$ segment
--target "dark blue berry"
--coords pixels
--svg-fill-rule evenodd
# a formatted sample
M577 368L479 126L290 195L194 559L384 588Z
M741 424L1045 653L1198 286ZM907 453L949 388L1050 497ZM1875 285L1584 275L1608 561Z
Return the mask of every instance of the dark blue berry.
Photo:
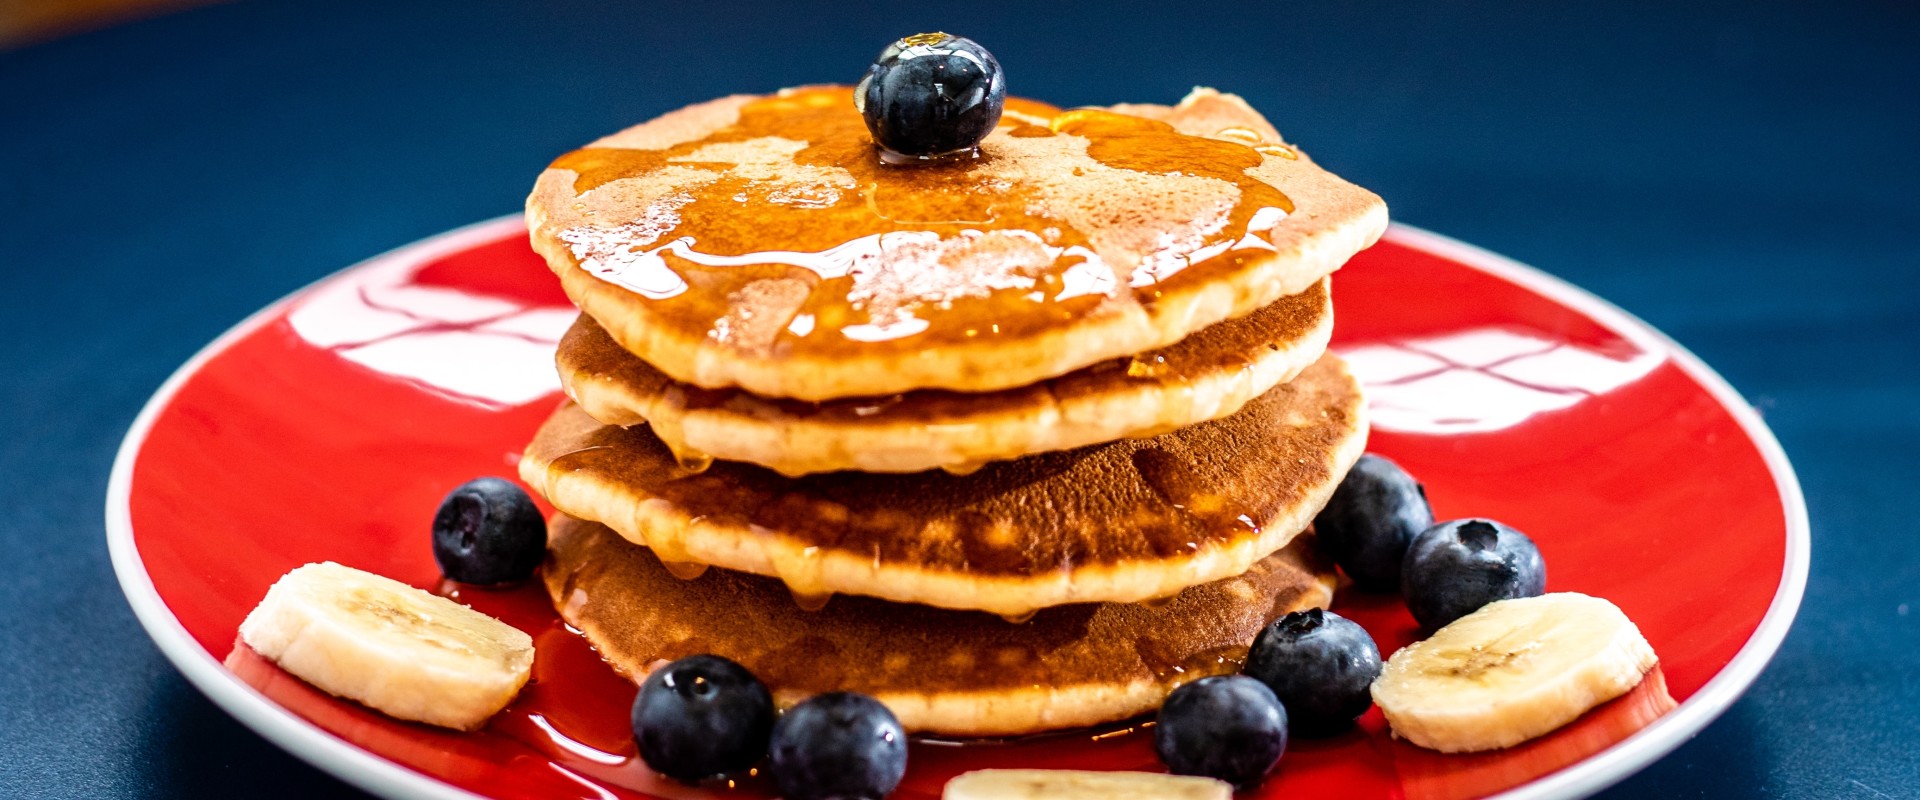
M1314 529L1323 549L1362 588L1378 591L1393 591L1399 587L1402 562L1411 539L1434 523L1434 518L1422 486L1394 462L1368 453L1358 460L1315 520Z
M878 800L892 791L904 776L907 762L907 744L904 730L891 711L872 697L855 693L841 692L817 695L785 712L773 730L770 768L783 796L789 800Z
M1292 733L1305 736L1322 736L1344 730L1371 705L1370 685L1381 673L1382 663L1375 641L1360 625L1331 612L1314 609L1290 613L1265 628L1252 645L1243 671L1268 686L1287 710Z
M632 706L631 721L640 757L654 770L679 780L693 781L750 767L766 754L776 712L769 690L743 666L712 654L684 657L652 672L643 684Z
M886 150L906 156L924 157L969 151L994 128L1001 116L1005 97L1004 79L998 63L986 49L966 38L938 32L905 37L884 49L855 90L855 100L876 143Z
M450 579L469 584L491 585L523 580L531 576L544 557L546 542L545 524L537 507L524 491L511 482L496 477L482 477L459 486L443 499L433 520L433 555L443 575Z
M1173 773L1211 777L1245 790L1259 783L1276 765L1288 744L1287 712L1271 690L1260 681L1237 675L1204 678L1184 685L1172 692L1163 704L1154 727L1154 745L1161 760Z
M1436 524L1417 536L1407 551L1402 571L1402 596L1415 619L1428 631L1435 630L1492 602L1507 599L1537 596L1544 592L1546 571L1540 552L1526 534L1487 519L1463 519Z

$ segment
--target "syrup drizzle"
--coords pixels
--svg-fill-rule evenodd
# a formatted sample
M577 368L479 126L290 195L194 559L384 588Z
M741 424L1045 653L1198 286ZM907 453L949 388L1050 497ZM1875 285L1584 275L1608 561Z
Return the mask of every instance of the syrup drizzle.
M1206 482L1199 478L1199 469L1178 455L1159 447L1145 447L1134 452L1131 457L1133 465L1144 482L1170 506L1198 521L1208 533L1235 532L1250 536L1258 535L1262 527L1254 519L1255 513L1250 506L1235 499L1209 490ZM1192 533L1178 526L1167 526L1154 544L1164 554L1184 554L1198 551L1201 546Z
M1126 292L1146 303L1180 282L1212 280L1275 248L1265 237L1294 207L1281 191L1246 174L1278 150L1248 129L1229 129L1214 138L1185 135L1163 122L1090 108L1061 112L1037 103L1009 100L1010 115L982 145L980 158L890 167L878 158L847 87L814 87L749 101L736 122L695 141L655 150L592 147L565 154L551 166L573 172L579 219L558 233L584 270L630 291L663 323L682 333L763 352L833 357L879 348L914 347L992 336L1022 336L1067 325ZM1111 200L1131 187L1141 197L1187 197L1186 206L1148 218ZM1159 224L1187 230L1154 231L1148 245L1125 240Z

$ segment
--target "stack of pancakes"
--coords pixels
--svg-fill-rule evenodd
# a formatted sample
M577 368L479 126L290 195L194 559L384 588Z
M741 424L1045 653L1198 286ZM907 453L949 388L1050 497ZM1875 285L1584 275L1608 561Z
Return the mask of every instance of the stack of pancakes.
M783 705L823 691L863 691L886 703L909 730L961 736L1011 735L1110 722L1150 710L1179 682L1233 670L1260 626L1285 612L1331 601L1332 573L1301 535L1365 445L1361 390L1340 359L1325 352L1333 319L1328 275L1383 232L1386 209L1377 197L1318 168L1237 97L1199 89L1178 105L1065 110L1014 98L977 159L902 166L880 164L846 87L813 87L692 105L563 156L541 175L527 206L532 238L582 312L556 358L568 398L527 447L520 474L556 508L545 579L559 612L619 671L637 680L659 663L699 652L731 657L761 676Z

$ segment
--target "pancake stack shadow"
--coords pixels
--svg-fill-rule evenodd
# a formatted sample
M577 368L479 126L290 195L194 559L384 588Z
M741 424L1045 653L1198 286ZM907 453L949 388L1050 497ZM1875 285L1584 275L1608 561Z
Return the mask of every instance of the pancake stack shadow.
M525 450L520 476L555 507L544 579L558 610L617 670L636 680L667 660L707 652L738 661L763 679L783 706L824 691L860 691L886 702L909 731L954 736L1008 736L1109 723L1152 710L1179 683L1234 670L1257 631L1280 614L1331 602L1332 570L1311 547L1310 522L1364 448L1367 430L1361 387L1327 346L1334 323L1330 272L1381 234L1386 212L1377 198L1314 167L1237 97L1200 91L1179 105L1068 112L1014 100L979 164L937 174L889 173L862 184L860 168L839 88L704 103L620 133L555 162L528 201L533 240L582 311L555 359L568 397ZM955 183L1019 192L1030 217L1054 203L1075 223L1056 227L989 214L960 234L904 241L896 219L865 220L877 197L900 198L937 179L926 203L950 203ZM1210 232L1192 244L1177 278L1098 283L1092 301L1068 304L1071 280L1123 238L1170 242L1197 226ZM1166 182L1187 174L1116 147L1156 138L1245 148L1247 186ZM1140 212L1093 214L1051 183L1104 177L1112 186L1141 184ZM848 271L819 267L821 235L879 248ZM1226 199L1218 226L1193 222L1212 190ZM764 230L738 231L743 214L769 218ZM1038 322L1001 311L1048 313Z

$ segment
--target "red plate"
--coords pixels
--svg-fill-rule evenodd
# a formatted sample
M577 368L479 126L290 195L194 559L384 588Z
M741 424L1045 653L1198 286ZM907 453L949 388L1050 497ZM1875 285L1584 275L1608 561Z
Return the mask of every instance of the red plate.
M511 475L520 448L557 400L552 350L574 311L512 217L453 231L350 268L257 313L192 358L158 391L128 433L113 470L107 510L109 544L120 583L143 625L187 677L230 713L291 752L370 791L396 797L760 797L770 788L763 776L738 787L687 787L655 779L634 756L625 718L633 691L557 620L538 589L463 593L458 598L527 630L538 644L534 683L482 733L462 735L399 722L320 693L235 644L237 625L277 577L300 564L328 559L433 589L440 585L429 547L428 520L446 490L478 474ZM1504 258L1416 229L1398 227L1339 273L1337 347L1369 384L1375 414L1371 449L1394 458L1425 482L1439 517L1494 516L1533 535L1550 566L1549 589L1608 597L1636 621L1661 657L1661 667L1640 688L1544 738L1506 752L1444 757L1392 740L1376 710L1340 739L1295 742L1276 774L1253 796L1434 797L1571 797L1595 792L1666 753L1707 724L1748 686L1784 637L1804 588L1810 546L1803 500L1787 460L1756 415L1720 377L1663 335L1585 292ZM986 746L915 745L899 798L934 798L953 773L991 766L1157 769L1146 735L1116 730ZM1370 629L1386 653L1412 640L1413 623L1397 600L1344 591L1335 606Z

